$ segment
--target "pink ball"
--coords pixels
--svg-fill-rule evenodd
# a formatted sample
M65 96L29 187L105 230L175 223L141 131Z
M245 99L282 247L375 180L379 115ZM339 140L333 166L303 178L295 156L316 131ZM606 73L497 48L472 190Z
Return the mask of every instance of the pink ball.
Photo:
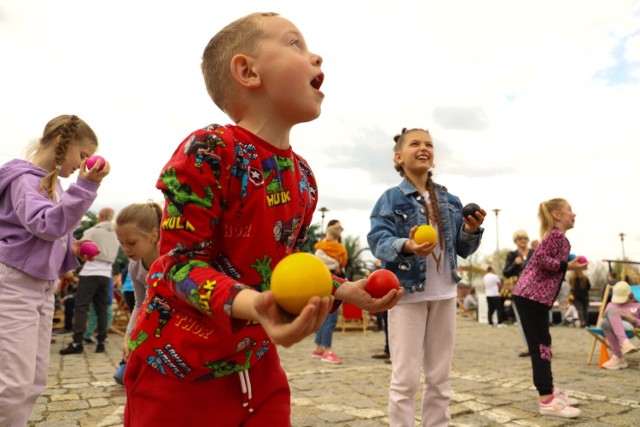
M583 264L587 263L587 258L583 256L579 256L577 259L577 261L579 264Z
M100 164L97 171L101 171L104 167L106 163L106 160L102 157L98 155L94 155L87 159L86 165L87 169L92 169L95 164L98 160L100 160Z
M93 242L84 242L80 247L80 254L81 256L85 256L89 259L91 259L101 252L100 251L97 245Z

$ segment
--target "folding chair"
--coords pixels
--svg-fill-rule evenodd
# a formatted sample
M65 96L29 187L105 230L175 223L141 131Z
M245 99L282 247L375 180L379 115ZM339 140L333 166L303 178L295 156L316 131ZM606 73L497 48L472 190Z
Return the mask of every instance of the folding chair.
M115 304L113 320L112 324L109 330L116 333L120 335L124 335L129 322L130 317L130 313L128 305L126 303L122 289L118 288L114 288L114 304Z
M369 313L364 311L359 307L349 303L343 302L341 306L340 327L343 333L345 333L347 321L351 322L355 321L357 323L361 322L362 326L363 334L367 334L366 333L368 326L368 321Z
M609 295L612 289L611 285L607 284L603 296L602 302L600 307L596 327L587 327L587 332L593 336L593 340L587 361L587 365L591 364L597 342L604 343L609 349L609 345L606 339L604 333L601 327L602 316L606 307ZM640 338L640 328L635 328L633 329L625 329L625 333L629 339L636 337ZM640 301L640 285L635 285L631 287L632 291L636 300Z

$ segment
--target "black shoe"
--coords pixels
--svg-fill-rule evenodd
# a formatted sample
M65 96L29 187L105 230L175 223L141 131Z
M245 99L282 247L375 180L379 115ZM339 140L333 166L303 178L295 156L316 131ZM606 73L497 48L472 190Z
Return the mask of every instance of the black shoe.
M380 352L382 353L377 353L372 355L371 357L375 359L389 359L390 357L390 355L389 354L385 352Z
M96 353L104 353L105 351L105 347L104 343L100 342L99 342L96 347Z
M83 345L79 343L71 343L67 348L63 349L58 352L62 355L73 354L83 353Z

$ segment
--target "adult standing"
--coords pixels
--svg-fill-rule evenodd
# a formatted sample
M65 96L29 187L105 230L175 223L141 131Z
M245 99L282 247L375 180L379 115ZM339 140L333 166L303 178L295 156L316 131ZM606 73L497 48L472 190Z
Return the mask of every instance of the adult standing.
M98 323L98 330L96 352L100 353L105 351L104 341L107 331L107 309L108 293L112 276L112 267L118 253L119 245L113 224L114 212L113 208L105 207L99 211L97 224L84 232L83 239L88 239L92 241L98 246L100 253L91 261L87 261L83 266L79 274L79 281L75 297L74 329L73 340L67 348L60 350L60 354L65 355L83 352L83 338L87 325L90 304L93 302L96 311Z
M530 258L534 252L534 248L529 248L529 238L528 233L524 230L517 230L513 235L513 241L516 245L516 249L508 253L505 263L503 274L506 280L507 286L511 286L515 287L517 280ZM517 308L512 299L511 307L515 316L521 336L523 347L517 356L521 357L529 357L529 352L528 347Z
M488 265L486 274L483 276L483 280L488 308L488 320L489 326L493 327L493 314L497 312L497 327L505 327L504 320L504 311L503 302L500 293L500 287L502 283L501 279L494 271L493 267L489 266Z
M574 298L574 304L578 312L581 327L586 327L588 324L589 292L591 288L591 285L589 280L582 270L577 270L572 272L569 281L571 292Z

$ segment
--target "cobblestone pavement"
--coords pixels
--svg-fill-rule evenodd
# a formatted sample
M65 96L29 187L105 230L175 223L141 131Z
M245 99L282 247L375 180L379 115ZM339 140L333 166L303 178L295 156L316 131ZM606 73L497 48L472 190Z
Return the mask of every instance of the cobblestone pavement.
M517 327L492 328L468 319L459 318L452 376L453 394L451 406L452 426L623 426L640 425L640 353L629 356L630 370L610 371L598 368L599 344L592 365L585 364L592 340L585 330L562 327L551 328L554 345L553 371L556 384L581 401L582 416L574 420L538 416L537 412L536 393L532 385L529 359L516 357L521 344ZM313 336L290 348L279 348L283 365L289 376L292 390L292 423L293 427L314 426L387 426L386 407L391 365L370 357L383 348L384 333L360 330L334 333L334 350L343 360L342 364L334 365L309 357L313 346ZM121 426L125 400L124 390L111 379L120 359L120 336L110 334L106 353L95 354L93 346L85 346L85 354L61 356L57 352L69 343L71 336L57 336L51 350L49 385L38 401L29 423L29 427L64 426Z

